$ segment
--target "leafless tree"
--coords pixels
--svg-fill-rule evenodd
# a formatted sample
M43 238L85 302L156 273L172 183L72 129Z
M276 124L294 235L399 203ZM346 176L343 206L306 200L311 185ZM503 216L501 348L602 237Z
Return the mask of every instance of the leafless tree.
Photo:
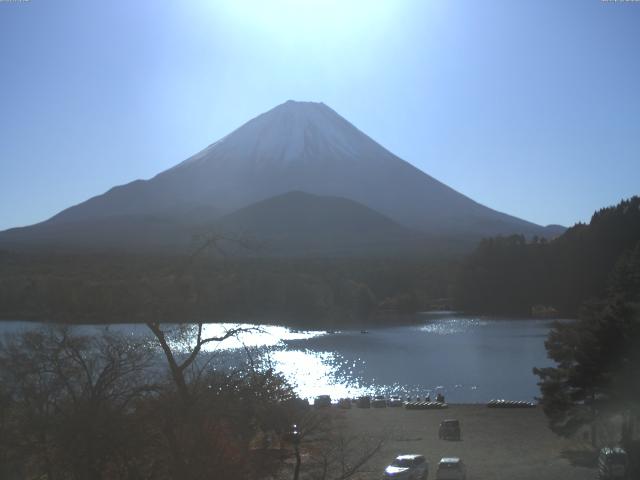
M312 411L305 412L297 421L298 445L294 450L297 458L294 466L293 479L309 480L346 480L363 471L364 467L380 450L384 443L386 436L382 433L368 437L361 437L349 434L339 413L331 410ZM303 464L300 460L300 452L304 452L306 460ZM292 478L285 470L281 478Z
M238 326L227 329L222 335L208 336L203 336L203 321L190 324L183 324L173 328L172 334L167 331L158 319L146 322L147 326L154 335L165 356L171 376L181 398L185 405L189 403L191 398L186 377L186 372L193 364L205 345L213 343L220 343L232 337L236 337L240 334L256 330L257 329ZM184 263L176 268L176 283L180 282L183 277L190 271L197 260L210 255L223 258L228 257L223 245L230 245L246 249L258 248L248 237L240 235L225 235L217 233L207 233L195 237L194 241L197 245ZM174 349L171 345L176 345L178 349Z
M28 330L19 335L4 339L0 345L0 380L10 397L3 407L3 433L0 446L6 459L5 468L15 467L12 471L2 472L4 476L56 478L99 478L106 468L127 470L132 465L127 459L136 450L131 442L136 436L129 431L129 414L135 403L154 391L154 386L148 383L147 370L151 361L150 353L143 343L134 343L107 332L95 336L77 335L67 328Z
M187 406L191 400L191 393L189 389L186 375L188 370L194 363L205 345L213 343L220 343L232 337L236 337L242 333L249 332L256 329L238 326L227 329L222 335L210 336L203 336L203 323L180 325L174 328L173 334L168 334L159 322L147 322L146 324L157 340L166 359L171 376L181 399ZM171 342L171 336L178 342ZM177 349L171 345L177 345Z

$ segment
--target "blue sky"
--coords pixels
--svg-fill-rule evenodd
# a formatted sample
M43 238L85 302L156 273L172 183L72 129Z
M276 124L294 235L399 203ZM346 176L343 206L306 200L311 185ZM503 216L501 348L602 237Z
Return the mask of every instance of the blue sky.
M541 224L587 222L593 211L640 192L640 2L604 2L599 0L467 1L259 0L158 2L150 0L132 2L33 0L20 2L0 2L0 229L37 222L118 184L152 176L190 156L254 116L288 99L323 101L390 150L436 178L485 205Z

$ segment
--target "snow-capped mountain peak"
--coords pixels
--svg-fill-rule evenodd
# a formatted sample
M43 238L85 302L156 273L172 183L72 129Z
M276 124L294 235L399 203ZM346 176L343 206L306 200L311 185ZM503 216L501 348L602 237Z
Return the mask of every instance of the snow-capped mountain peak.
M190 158L148 180L139 180L120 186L60 213L45 223L51 225L72 222L97 222L102 218L173 218L183 222L215 218L267 199L293 191L319 196L337 197L351 200L371 209L402 225L428 234L459 238L477 238L499 234L519 233L545 235L542 227L487 208L445 185L388 151L323 103L288 101L256 117Z
M319 154L324 155L328 152L346 159L363 160L364 152L368 151L375 142L360 131L324 103L288 100L288 101L256 117L178 166L186 166L202 162L243 162L250 161L255 164L266 164L270 166L285 166L297 162L308 162Z

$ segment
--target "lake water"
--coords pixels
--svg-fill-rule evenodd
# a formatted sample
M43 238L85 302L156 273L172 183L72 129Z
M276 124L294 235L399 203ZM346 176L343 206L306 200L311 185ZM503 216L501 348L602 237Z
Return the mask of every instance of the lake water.
M255 354L261 354L295 386L300 396L307 398L329 393L333 399L370 394L424 395L430 392L432 399L436 391L442 391L448 402L457 403L485 402L494 398L530 401L540 394L531 368L553 365L546 355L544 341L551 325L550 320L499 319L484 317L472 317L443 312L418 314L417 323L407 326L369 328L366 334L359 330L323 331L293 331L285 327L261 326L259 332L247 333L214 346L210 352L217 356L218 364L245 362L247 348ZM111 325L110 329L130 335L151 335L144 325ZM0 322L0 333L12 332L39 324L20 322ZM207 334L220 333L236 324L209 324L204 328ZM80 326L82 332L94 331L100 327Z

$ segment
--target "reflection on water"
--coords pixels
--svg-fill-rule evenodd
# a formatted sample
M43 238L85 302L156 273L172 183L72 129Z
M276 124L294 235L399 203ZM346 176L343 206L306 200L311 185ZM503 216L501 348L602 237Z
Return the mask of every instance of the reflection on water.
M319 395L328 394L333 398L357 397L366 393L367 389L358 378L358 371L364 368L363 362L346 360L339 355L331 352L318 352L311 350L284 350L272 352L272 360L276 369L282 372L287 379L294 385L302 397L311 399Z
M460 333L463 333L471 327L483 326L488 323L479 319L465 318L445 318L437 321L430 322L420 328L421 331L434 334L443 335L448 335Z
M532 368L551 365L543 345L551 321L529 320L500 320L484 317L467 317L444 312L421 314L414 325L370 329L365 335L358 330L346 330L335 332L291 330L285 327L245 324L208 324L204 326L204 336L222 336L228 329L241 327L246 331L221 343L209 343L206 348L217 356L217 365L247 362L247 354L258 354L291 382L302 397L311 398L321 394L329 394L333 399L378 393L416 396L433 395L440 389L450 402L484 402L496 397L528 401L539 394ZM151 335L145 325L111 325L109 329L130 335ZM0 322L0 332L17 330L34 325L21 322ZM82 331L94 330L98 327L83 326Z
M321 394L329 394L332 398L353 397L364 394L396 394L413 397L429 395L433 398L437 391L442 391L450 402L485 402L493 398L531 400L539 393L532 367L550 365L544 346L544 340L550 327L551 321L466 317L444 312L437 314L422 314L420 323L414 325L370 329L366 335L357 330L347 330L336 332L292 332L280 327L264 327L258 343L255 338L244 340L267 346L272 365L295 385L300 395L309 399Z
M243 332L224 341L222 345L210 344L205 345L205 350L217 349L221 346L227 349L250 347L254 347L275 346L286 340L303 340L324 334L324 332L302 331L294 330L281 326L273 326L249 324L238 324L224 323L222 324L205 324L203 327L203 337L220 337L230 330L243 330Z

